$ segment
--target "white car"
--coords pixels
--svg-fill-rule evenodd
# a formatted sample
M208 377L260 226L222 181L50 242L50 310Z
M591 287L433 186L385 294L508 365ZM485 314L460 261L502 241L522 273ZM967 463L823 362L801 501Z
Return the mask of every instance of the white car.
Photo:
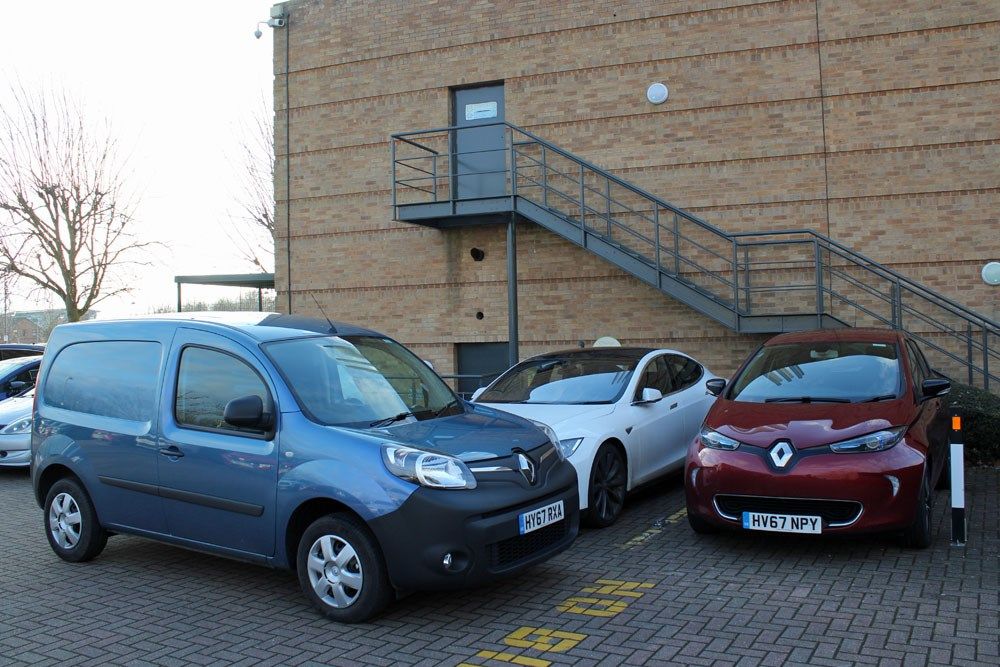
M24 394L0 401L0 467L27 467L30 462L30 443L34 388Z
M627 491L658 476L683 467L688 446L698 432L715 396L706 391L706 381L716 377L697 361L675 350L615 347L579 349L536 356L514 366L489 385L473 394L473 401L551 426L566 458L575 466L578 475L581 509L588 524L602 528L613 523L621 512Z

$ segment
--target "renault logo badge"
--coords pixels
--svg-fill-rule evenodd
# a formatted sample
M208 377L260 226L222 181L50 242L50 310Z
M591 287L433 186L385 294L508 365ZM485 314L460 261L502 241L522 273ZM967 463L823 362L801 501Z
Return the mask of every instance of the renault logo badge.
M534 484L536 475L535 465L529 457L522 453L518 453L517 458L518 466L521 473L529 484Z
M770 458L777 468L782 468L786 467L792 458L794 450L788 441L780 441L772 447L769 453Z

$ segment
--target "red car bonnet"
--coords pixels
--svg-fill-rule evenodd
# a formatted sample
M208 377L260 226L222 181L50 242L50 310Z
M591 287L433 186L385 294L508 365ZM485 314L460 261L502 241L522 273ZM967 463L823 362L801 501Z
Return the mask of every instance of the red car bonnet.
M901 399L877 402L844 404L826 402L808 403L765 403L734 401L720 398L709 411L705 421L706 427L750 445L768 447L778 439L788 439L798 449L822 446L892 427L909 425L916 416L916 407L908 391Z

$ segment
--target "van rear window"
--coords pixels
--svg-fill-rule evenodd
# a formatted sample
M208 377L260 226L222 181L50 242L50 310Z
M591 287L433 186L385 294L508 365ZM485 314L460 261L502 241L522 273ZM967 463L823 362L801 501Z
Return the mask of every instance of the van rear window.
M43 400L45 405L83 413L133 421L151 421L155 412L156 394L160 368L161 346L159 342L131 341L99 341L73 344L63 349L52 363L45 382Z

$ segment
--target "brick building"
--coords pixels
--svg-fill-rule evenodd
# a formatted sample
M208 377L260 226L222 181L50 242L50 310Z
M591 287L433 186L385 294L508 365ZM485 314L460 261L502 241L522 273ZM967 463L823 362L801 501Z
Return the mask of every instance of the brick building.
M472 370L477 345L508 341L505 224L475 224L469 217L451 229L394 221L391 134L454 124L454 91L489 83L503 86L500 117L729 232L807 228L817 231L995 320L1000 314L1000 290L986 286L977 275L984 263L1000 257L1000 2L909 0L566 0L441 2L408 0L294 0L284 4L287 25L275 30L276 186L277 209L276 274L279 307L288 307L290 257L292 310L316 315L318 302L330 317L370 325L406 343L445 373ZM739 333L539 225L522 220L517 226L520 357L613 335L624 343L675 347L698 356L718 373L728 373L765 334ZM661 105L647 101L647 87L657 81L669 86L669 98Z

